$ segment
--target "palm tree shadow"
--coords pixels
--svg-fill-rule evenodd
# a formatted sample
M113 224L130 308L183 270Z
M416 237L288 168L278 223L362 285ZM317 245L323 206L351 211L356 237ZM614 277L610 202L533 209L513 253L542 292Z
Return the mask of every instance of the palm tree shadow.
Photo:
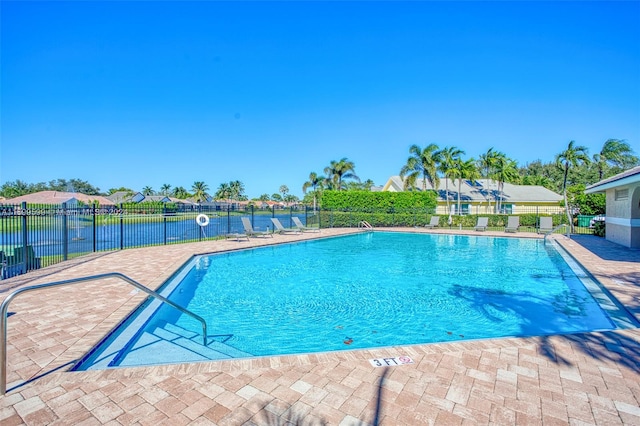
M325 419L309 419L307 413L296 409L290 405L273 400L263 404L258 409L258 413L251 422L244 423L247 425L252 425L261 426L265 425L272 426L325 426L329 424ZM378 382L374 418L371 424L361 421L353 422L351 426L363 426L367 425L376 426L380 424L382 413L382 397L384 382L389 371L388 367L383 369L383 372Z
M572 365L571 361L561 355L562 344L568 344L573 349L581 352L595 359L610 361L635 371L640 371L640 336L627 335L621 330L616 330L596 332L578 332L570 334L559 334L555 333L543 334L536 325L523 323L522 328L523 335L534 337L539 346L539 353L555 363L563 365ZM534 310L544 310L549 311L541 317L546 317L552 314L553 308L543 301L533 301L520 298L519 302L514 304L505 304L488 291L465 286L457 285L451 291L456 297L469 301L473 307L488 319L498 323L499 319L492 314L488 307L500 311L514 311L523 317L528 312Z

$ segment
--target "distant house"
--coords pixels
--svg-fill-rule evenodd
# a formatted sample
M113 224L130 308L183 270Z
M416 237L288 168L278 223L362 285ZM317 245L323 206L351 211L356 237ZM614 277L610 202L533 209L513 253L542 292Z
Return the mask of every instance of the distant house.
M463 180L460 190L460 212L457 211L458 189L458 180L442 178L437 190L438 197L437 214L490 214L495 213L496 202L500 201L500 213L505 214L535 213L544 214L560 213L564 210L561 204L562 196L542 186L516 185L504 182L502 191L498 191L498 182L491 180ZM391 176L381 191L404 192L404 180L399 176ZM416 190L422 190L424 181L420 178L416 183ZM427 180L426 185L427 190L434 189ZM447 197L449 201L449 210L447 210Z
M108 198L102 196L92 195L88 195L76 192L48 191L41 191L39 192L33 193L5 200L5 204L19 204L23 202L30 204L44 204L59 205L64 203L76 205L79 202L86 204L100 203L98 204L102 206L110 206L115 204Z
M134 193L127 191L118 191L106 197L110 200L115 204L119 204L132 202L137 203L142 201L146 197L142 193L138 192Z
M127 203L155 202L159 202L166 203L171 202L183 204L194 204L187 200L183 200L163 195L146 195L146 196L139 192L134 193L126 191L119 191L112 194L107 197L116 204Z
M170 197L163 195L149 195L145 196L142 197L144 197L141 202L160 202L164 203L171 202L171 201Z
M640 248L640 166L639 166L598 182L586 188L585 193L606 193L606 209L605 230L606 239L615 243L631 248Z

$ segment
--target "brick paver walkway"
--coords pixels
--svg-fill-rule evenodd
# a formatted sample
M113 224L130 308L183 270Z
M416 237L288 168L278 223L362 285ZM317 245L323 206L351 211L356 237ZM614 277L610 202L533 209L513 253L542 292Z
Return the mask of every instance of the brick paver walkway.
M532 338L495 339L344 352L80 372L65 371L71 363L85 353L143 299L145 295L115 279L25 294L11 302L8 332L8 394L0 399L0 424L151 425L211 424L216 425L257 425L314 424L351 425L374 424L379 398L379 425L540 424L640 424L640 330L634 329ZM154 289L195 253L204 253L318 237L318 233L244 241L219 241L136 249L90 255L0 282L0 297L21 286L113 271L120 272ZM569 240L561 236L556 239L640 320L640 252L623 248L594 236L579 236ZM416 363L384 369L372 367L368 359L402 355L411 356ZM348 230L323 230L321 237L357 231ZM483 235L506 235L486 231ZM538 237L522 233L515 236Z

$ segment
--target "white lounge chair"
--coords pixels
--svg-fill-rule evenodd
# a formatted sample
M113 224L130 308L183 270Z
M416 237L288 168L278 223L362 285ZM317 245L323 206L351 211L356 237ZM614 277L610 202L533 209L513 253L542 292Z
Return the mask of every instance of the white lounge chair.
M478 217L477 223L475 227L473 228L477 231L486 231L486 230L488 226L488 217Z
M295 228L289 228L289 229L284 227L278 218L271 218L271 220L274 226L274 232L281 234L291 233L298 234L302 232L299 229Z
M432 216L429 223L425 225L425 227L430 229L439 227L439 224L440 216Z
M301 221L300 218L296 216L292 216L292 219L296 228L302 232L320 232L320 228L313 228L305 226Z
M262 237L273 237L273 235L268 232L264 231L260 231L254 230L250 221L248 217L242 217L241 219L247 236Z
M552 217L540 217L539 220L539 226L538 233L542 234L545 233L545 234L550 232L553 230L553 226Z
M517 232L519 227L519 216L509 216L507 225L505 228L505 232Z

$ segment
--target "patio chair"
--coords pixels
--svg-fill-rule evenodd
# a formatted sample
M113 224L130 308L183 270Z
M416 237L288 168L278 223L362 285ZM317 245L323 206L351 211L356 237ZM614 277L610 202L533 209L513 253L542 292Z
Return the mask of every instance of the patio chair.
M245 234L248 236L259 237L274 237L270 233L266 231L262 231L254 230L248 217L241 217L242 222L245 230Z
M507 225L505 228L505 232L517 232L519 227L519 216L509 216Z
M439 227L439 222L440 216L432 216L429 223L425 225L425 229L426 228L430 229Z
M539 234L543 234L550 233L553 229L552 217L540 217L539 220L539 227L538 232Z
M299 217L293 215L292 219L296 228L302 232L320 232L320 228L313 228L305 226L301 221Z
M274 226L274 232L277 233L282 234L291 233L298 234L302 232L299 229L295 228L285 228L282 224L278 218L271 218L271 220Z
M478 217L477 223L475 227L473 228L477 231L486 231L488 224L488 217Z
M242 239L246 239L248 242L249 238L248 235L243 233L229 233L224 235L226 240L233 239L234 239L239 242Z

